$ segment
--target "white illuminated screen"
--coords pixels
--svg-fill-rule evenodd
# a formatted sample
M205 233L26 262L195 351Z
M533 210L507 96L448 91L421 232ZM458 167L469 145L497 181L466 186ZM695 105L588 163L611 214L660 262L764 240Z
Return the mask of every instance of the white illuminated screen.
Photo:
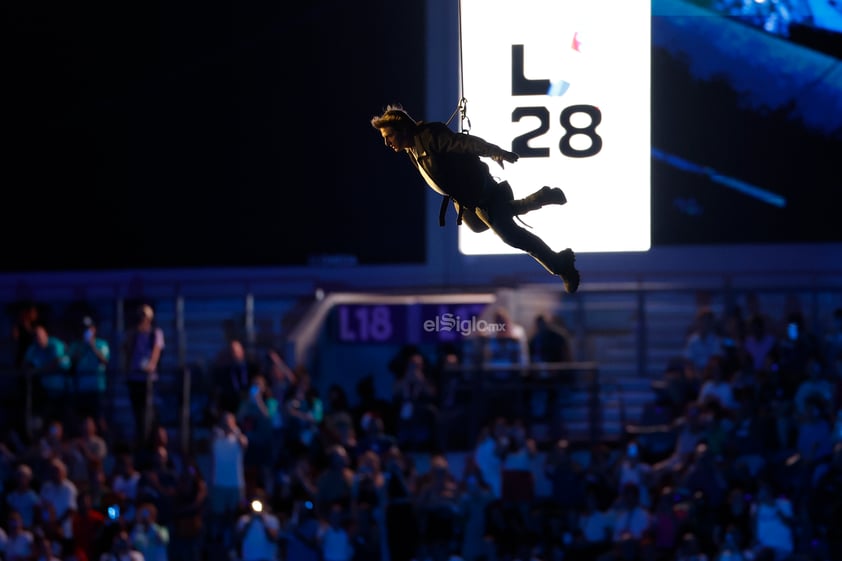
M555 251L570 247L578 253L647 251L650 247L650 1L622 0L461 0L462 60L463 94L467 101L468 133L520 154L518 162L501 167L486 159L495 178L509 181L518 199L546 185L562 187L568 199L566 206L549 205L520 217ZM459 249L465 255L519 253L490 232L476 234L464 225L459 228ZM591 106L586 111L576 110L569 117L568 129L587 129L593 122L588 114L597 111L601 120L596 127L568 137L568 146L563 150L562 111L573 106ZM522 73L516 71L518 51L522 52Z

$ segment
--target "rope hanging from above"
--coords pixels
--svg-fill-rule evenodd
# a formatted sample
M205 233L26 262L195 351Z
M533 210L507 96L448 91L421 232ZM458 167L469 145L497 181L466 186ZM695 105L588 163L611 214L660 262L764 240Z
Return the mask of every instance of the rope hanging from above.
M456 108L448 119L446 123L448 127L458 112L461 116L461 123L460 130L465 134L469 134L471 126L470 121L467 115L467 99L464 94L463 54L462 42L462 11L461 0L459 0L457 4L458 51L459 55L458 65L459 63L459 80L460 98Z

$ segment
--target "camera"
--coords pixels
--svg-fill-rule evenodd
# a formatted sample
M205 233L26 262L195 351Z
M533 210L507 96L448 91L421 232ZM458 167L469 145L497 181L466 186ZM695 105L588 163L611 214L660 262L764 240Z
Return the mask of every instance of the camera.
M115 505L108 506L107 511L107 515L110 520L115 521L120 518L120 510L119 506L115 504Z
M263 503L259 500L253 500L251 503L251 507L253 512L257 513L261 513L263 510Z
M794 340L798 339L799 330L797 323L792 322L787 325L787 335L790 340Z

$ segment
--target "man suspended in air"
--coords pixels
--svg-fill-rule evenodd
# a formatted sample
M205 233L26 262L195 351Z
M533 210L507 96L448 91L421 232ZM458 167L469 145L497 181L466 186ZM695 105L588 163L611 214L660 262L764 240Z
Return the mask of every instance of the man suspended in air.
M464 221L473 232L482 232L491 229L507 244L529 254L552 274L560 276L568 293L577 292L581 276L575 266L575 253L569 248L556 253L544 241L515 222L515 217L550 204L564 205L567 199L561 189L546 186L525 198L515 200L511 186L505 181L498 183L492 176L487 165L479 158L488 157L503 167L503 162L515 163L519 157L516 153L507 151L478 137L454 132L443 123L415 121L400 105L389 105L383 113L371 119L371 125L379 131L386 145L396 152L405 151L413 164L431 188L444 196L439 221L443 227L448 202L452 200L458 214L457 225Z

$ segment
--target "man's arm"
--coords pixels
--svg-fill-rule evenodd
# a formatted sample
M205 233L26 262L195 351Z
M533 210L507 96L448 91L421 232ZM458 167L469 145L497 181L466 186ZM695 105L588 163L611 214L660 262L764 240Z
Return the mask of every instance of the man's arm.
M429 142L430 146L436 151L469 154L484 157L488 157L502 165L503 160L512 164L517 161L519 157L516 153L508 151L477 136L453 132L443 124L432 124L424 129L421 134L423 139Z

